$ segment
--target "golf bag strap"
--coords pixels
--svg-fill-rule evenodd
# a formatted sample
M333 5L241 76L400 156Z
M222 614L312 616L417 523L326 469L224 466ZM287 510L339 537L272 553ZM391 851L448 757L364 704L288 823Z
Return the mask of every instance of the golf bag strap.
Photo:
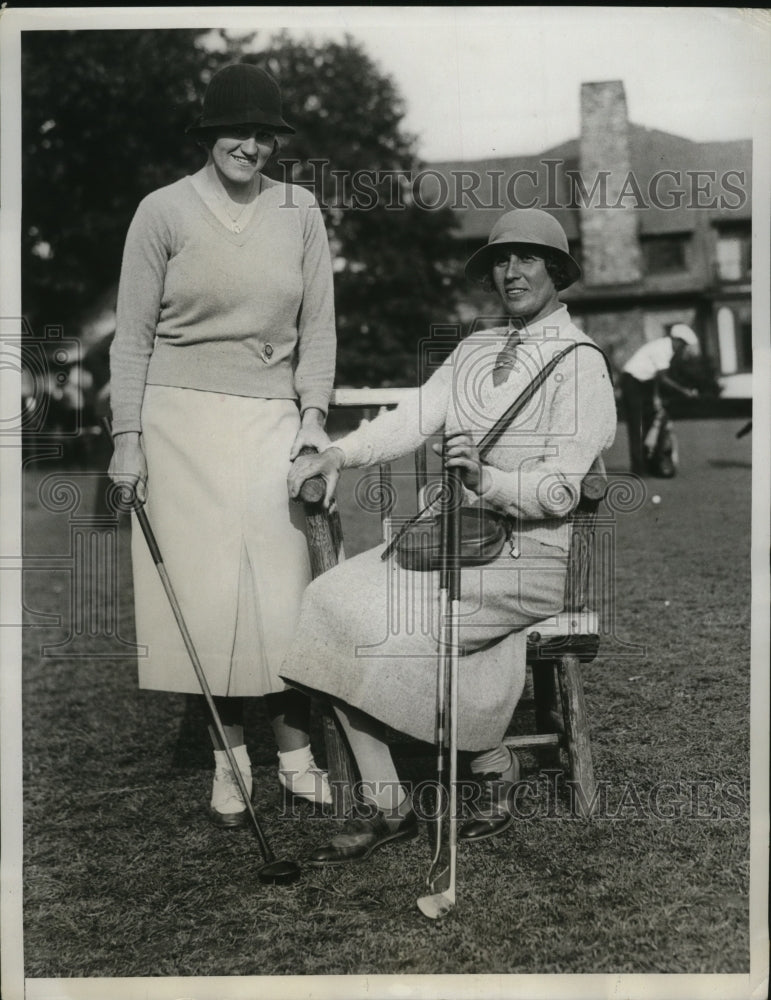
M555 355L537 374L528 385L496 421L492 428L487 432L478 444L478 451L481 459L487 454L513 420L529 402L557 365L569 354L580 346L584 346L597 351L603 356L612 385L613 381L610 363L604 351L595 344L582 342L578 344L574 342Z
M522 411L558 364L569 354L578 347L583 346L596 350L603 356L612 385L613 379L610 363L604 351L592 342L574 342L552 357L537 374L482 438L477 446L480 458L484 458L516 416ZM427 513L433 505L433 500L405 524L394 537L381 555L381 560L384 561L391 555L404 533Z

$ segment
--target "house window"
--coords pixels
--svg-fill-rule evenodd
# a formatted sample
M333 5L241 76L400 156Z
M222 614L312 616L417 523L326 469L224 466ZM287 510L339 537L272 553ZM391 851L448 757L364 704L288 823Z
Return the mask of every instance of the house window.
M720 369L721 374L728 375L752 371L752 334L751 323L746 319L736 316L735 311L727 306L722 306L717 313L717 326Z
M748 280L751 273L751 243L749 234L733 232L726 232L718 235L716 250L716 259L718 278L722 281L730 282L735 281Z
M661 274L683 272L687 269L686 244L689 237L683 234L651 237L642 237L641 243L646 273L651 274Z

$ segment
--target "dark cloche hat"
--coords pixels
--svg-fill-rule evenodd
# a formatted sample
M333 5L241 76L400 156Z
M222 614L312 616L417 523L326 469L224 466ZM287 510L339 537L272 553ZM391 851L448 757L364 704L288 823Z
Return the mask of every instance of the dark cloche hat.
M550 214L540 209L526 208L512 210L497 220L491 232L487 245L476 251L466 263L465 274L470 279L479 281L488 275L496 255L501 245L512 244L530 245L535 248L548 249L552 255L560 261L565 269L568 280L561 287L566 287L580 278L582 269L569 253L569 247L567 237L561 224Z
M247 63L237 63L226 66L213 75L209 83L204 97L202 111L197 120L185 130L188 134L194 134L220 126L252 124L266 126L277 133L293 134L296 130L286 123L282 115L281 93L278 84L270 74L255 65Z

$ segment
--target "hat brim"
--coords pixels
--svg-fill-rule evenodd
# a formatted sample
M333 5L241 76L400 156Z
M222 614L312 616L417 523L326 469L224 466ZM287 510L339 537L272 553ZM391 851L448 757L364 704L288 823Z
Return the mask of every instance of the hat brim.
M470 257L465 266L465 275L467 279L479 282L485 279L490 273L494 260L502 247L511 246L530 246L558 259L564 267L569 280L557 290L562 290L577 281L581 276L582 272L580 267L570 254L557 248L524 238L513 240L503 238L486 245L478 250Z
M295 134L296 130L282 119L274 115L266 114L264 115L239 117L236 121L231 115L224 118L211 118L205 119L200 117L185 129L186 134L195 136L210 131L227 126L256 125L264 126L278 134Z

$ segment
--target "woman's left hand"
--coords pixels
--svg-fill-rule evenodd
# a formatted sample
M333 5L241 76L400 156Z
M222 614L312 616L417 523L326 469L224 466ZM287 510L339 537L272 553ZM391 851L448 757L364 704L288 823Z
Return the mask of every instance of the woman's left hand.
M311 448L320 453L331 446L331 442L323 426L324 416L320 410L310 409L303 414L302 423L290 450L290 461L294 461L305 447Z
M448 468L455 467L460 469L462 482L465 487L475 493L480 494L485 492L490 486L489 475L479 456L479 452L470 434L461 431L454 434L447 435L445 439L445 464ZM442 445L436 443L433 447L435 452L441 456L443 449Z
M325 479L325 495L323 499L323 506L328 509L333 498L340 473L344 463L344 454L340 448L332 446L318 454L309 454L300 456L293 462L288 475L288 489L290 498L294 500L299 498L304 483L308 480L320 475Z

